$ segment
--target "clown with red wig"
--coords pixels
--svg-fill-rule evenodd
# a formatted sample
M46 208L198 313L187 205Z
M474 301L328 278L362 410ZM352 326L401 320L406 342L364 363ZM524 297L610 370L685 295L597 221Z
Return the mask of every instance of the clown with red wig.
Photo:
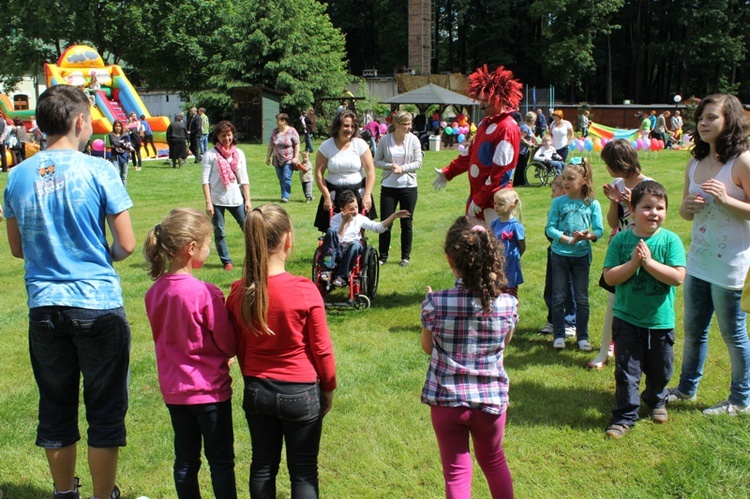
M520 129L510 113L518 108L522 95L522 84L513 77L513 73L501 66L491 73L485 64L469 76L468 95L479 101L484 117L478 127L473 140L449 165L441 170L436 169L437 177L433 183L434 188L443 188L448 181L465 172L469 171L470 193L467 202L466 212L468 216L483 220L488 224L497 217L493 207L493 193L500 189L512 187L512 179L519 153Z

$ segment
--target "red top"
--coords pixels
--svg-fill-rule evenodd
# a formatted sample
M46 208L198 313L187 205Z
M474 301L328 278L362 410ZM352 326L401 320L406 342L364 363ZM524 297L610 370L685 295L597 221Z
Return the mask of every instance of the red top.
M478 128L474 138L455 160L441 170L449 181L461 173L469 172L470 194L467 204L467 209L472 201L483 209L493 208L493 195L499 188L512 188L512 179L519 153L520 135L520 130L515 121L509 113L503 113L484 118ZM481 211L476 217L483 219Z
M242 324L242 304L243 284L241 280L233 283L226 304L238 335L238 350L237 355L243 375L289 382L305 383L320 382L322 391L333 391L336 387L335 363L332 343L327 325L325 309L321 295L312 282L305 278L293 276L288 272L268 277L269 308L268 313L268 325L274 335L256 334Z

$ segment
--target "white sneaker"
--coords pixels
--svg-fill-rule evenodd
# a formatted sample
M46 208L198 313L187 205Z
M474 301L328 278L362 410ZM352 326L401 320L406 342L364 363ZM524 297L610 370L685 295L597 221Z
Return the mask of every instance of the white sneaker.
M566 326L565 329L565 335L570 338L576 336L576 327L574 326Z
M592 349L591 345L590 344L587 340L582 340L578 341L578 346L579 350L584 351L591 351Z
M540 334L552 334L554 330L553 327L552 323L549 323L549 322L540 330Z
M750 414L750 405L746 406L736 405L726 400L712 407L708 408L703 411L703 414L708 415L720 415L727 414L731 416L735 416L739 414Z
M690 396L680 392L678 388L672 388L667 390L667 400L666 398L667 403L677 402L682 401L693 402L697 399L696 395Z
M553 343L553 348L556 349L564 349L565 347L565 339L563 338L556 338Z

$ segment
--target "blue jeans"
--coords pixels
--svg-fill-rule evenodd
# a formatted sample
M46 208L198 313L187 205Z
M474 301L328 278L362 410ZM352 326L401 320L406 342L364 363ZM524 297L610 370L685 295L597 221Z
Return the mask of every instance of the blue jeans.
M275 167L277 176L279 180L281 189L281 196L282 200L288 200L291 196L291 182L293 171L291 162L282 166Z
M615 355L616 406L612 412L611 424L632 425L637 421L641 398L650 409L665 407L667 393L666 387L672 375L674 357L673 348L675 337L674 329L650 329L639 327L614 317L612 324L612 335L615 345ZM642 375L645 375L645 388L641 396L638 391Z
M203 136L202 134L199 140L200 148L201 153L205 153L207 151L208 147L208 134L204 134Z
M31 363L40 396L36 445L51 449L69 446L81 439L78 426L79 388L80 379L83 374L83 392L88 424L88 445L99 449L126 446L126 431L124 421L128 406L129 357L131 333L123 308L96 310L57 306L34 307L29 310L29 344Z
M113 160L112 161L113 165L117 168L124 186L127 186L127 180L129 168L129 154L116 154L112 156Z
M552 308L552 280L551 261L550 257L551 253L551 247L547 247L547 257L545 279L545 285L543 293L543 298L548 309L547 320L548 323L552 323L551 306ZM575 326L576 322L576 309L575 302L573 298L574 293L573 290L572 278L569 276L569 288L564 305L565 319L565 326Z
M557 150L556 149L557 154L561 156L564 164L567 159L567 158L569 151L569 145Z
M321 246L321 253L323 257L323 266L328 269L333 271L333 278L339 277L345 281L349 279L349 274L356 260L356 257L362 254L364 249L359 241L354 241L346 246L342 245L337 232L335 229L329 228L323 238L323 242Z
M244 204L237 206L223 206L213 205L214 211L214 215L212 221L214 228L214 238L216 246L222 265L231 264L232 262L226 242L225 225L225 210L229 211L230 213L237 222L242 230L244 227L246 216Z
M569 291L569 280L572 281L576 310L576 341L589 340L588 330L589 310L588 296L589 274L591 258L590 254L579 257L560 256L551 251L550 260L552 272L552 301L551 312L554 334L554 338L565 338L565 312L564 308L567 295Z
M167 404L174 431L175 462L174 467L174 478L178 499L201 499L198 479L198 473L201 466L201 454L202 442L210 469L213 489L215 497L233 499L237 498L234 464L232 409L231 399L224 402L192 405L177 405Z
M310 132L308 132L304 134L305 137L306 151L311 153L313 152L312 135Z
M278 472L283 444L286 443L286 457L291 484L291 497L298 499L312 499L318 497L318 458L322 428L322 419L319 384L313 383L288 383L267 379L245 377L245 387L243 405L251 436L252 456L249 485L251 498L276 499L276 476Z
M715 312L718 322L719 330L728 349L731 368L731 379L729 399L730 403L743 406L750 405L750 345L746 325L746 313L740 309L741 290L732 290L718 286L689 275L685 278L684 291L684 332L685 336L682 367L678 389L684 394L692 396L696 394L701 379L706 358L708 342L708 334L712 316Z

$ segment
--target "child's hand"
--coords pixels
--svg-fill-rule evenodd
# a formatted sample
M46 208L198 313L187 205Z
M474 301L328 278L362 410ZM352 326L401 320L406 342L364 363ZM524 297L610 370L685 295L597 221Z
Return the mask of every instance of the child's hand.
M427 287L426 285L427 293L428 295L432 293L432 288L428 285Z
M650 249L645 242L641 239L635 249L638 251L639 258L642 266L646 266L649 263L652 256Z
M407 210L401 210L397 212L396 211L395 216L397 218L407 218L411 216L410 212Z
M603 186L603 192L606 197L612 201L620 203L621 195L619 191L611 185L605 183Z
M342 215L342 225L345 225L349 223L353 220L356 215L357 214L345 213L343 214Z
M573 237L574 243L576 243L583 240L587 240L590 239L590 234L589 230L585 230L583 231L574 231L573 233Z

